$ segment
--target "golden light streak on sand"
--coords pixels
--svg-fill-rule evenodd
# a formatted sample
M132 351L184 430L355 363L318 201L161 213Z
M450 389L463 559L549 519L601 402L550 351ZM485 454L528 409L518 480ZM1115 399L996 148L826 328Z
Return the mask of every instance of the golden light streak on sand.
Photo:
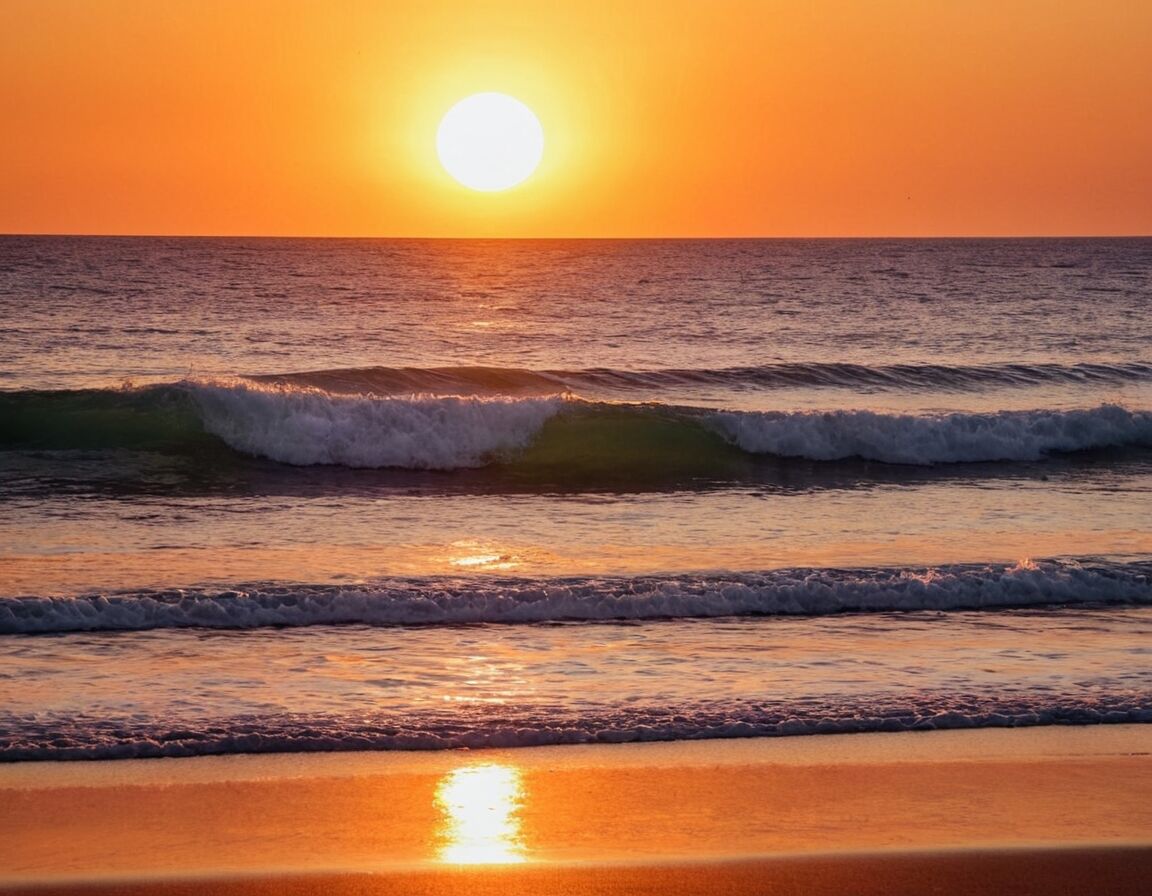
M485 764L458 768L445 775L437 785L435 803L444 815L439 837L443 841L438 853L441 862L451 864L513 864L527 861L520 825L519 812L523 797L522 775L516 766L504 764Z

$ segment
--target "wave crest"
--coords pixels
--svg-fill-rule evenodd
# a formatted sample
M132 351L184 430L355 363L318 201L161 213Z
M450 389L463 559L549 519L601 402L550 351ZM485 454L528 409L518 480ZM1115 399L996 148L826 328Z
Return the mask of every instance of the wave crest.
M239 451L294 465L330 464L371 468L448 469L482 466L496 456L526 447L547 419L561 410L562 400L460 397L434 397L403 399L382 399L361 395L335 395L314 389L239 383L194 385L191 392L200 411L205 429Z
M1103 405L1094 409L1014 411L920 415L887 414L864 410L805 412L716 413L709 420L723 435L745 451L826 461L856 457L884 462L923 465L937 463L1037 460L1049 453L1152 444L1152 413L1127 410L1117 405Z

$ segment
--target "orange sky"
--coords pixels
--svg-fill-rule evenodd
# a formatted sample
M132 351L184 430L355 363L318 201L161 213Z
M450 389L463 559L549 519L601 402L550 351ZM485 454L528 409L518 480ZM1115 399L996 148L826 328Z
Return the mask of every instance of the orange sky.
M0 16L0 232L428 236L670 236L1152 234L1152 3L1147 0L641 0L562 2L339 0L1 0ZM545 160L532 179L505 193L478 194L456 184L439 168L434 146L437 121L457 98L488 89L514 94L536 110L546 131Z

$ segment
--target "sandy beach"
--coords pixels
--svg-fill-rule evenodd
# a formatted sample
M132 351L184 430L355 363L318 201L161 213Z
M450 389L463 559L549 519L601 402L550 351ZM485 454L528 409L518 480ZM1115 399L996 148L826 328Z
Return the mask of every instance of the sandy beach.
M848 892L1139 893L1152 869L1152 726L1118 725L445 752L237 756L116 762L24 763L0 767L0 886L12 893L261 893L494 892Z

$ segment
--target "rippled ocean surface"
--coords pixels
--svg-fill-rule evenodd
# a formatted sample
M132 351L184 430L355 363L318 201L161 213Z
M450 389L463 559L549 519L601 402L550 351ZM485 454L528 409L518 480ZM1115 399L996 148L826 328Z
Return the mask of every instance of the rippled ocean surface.
M0 761L329 749L423 749L1006 725L1152 720L1152 240L434 241L0 237Z

